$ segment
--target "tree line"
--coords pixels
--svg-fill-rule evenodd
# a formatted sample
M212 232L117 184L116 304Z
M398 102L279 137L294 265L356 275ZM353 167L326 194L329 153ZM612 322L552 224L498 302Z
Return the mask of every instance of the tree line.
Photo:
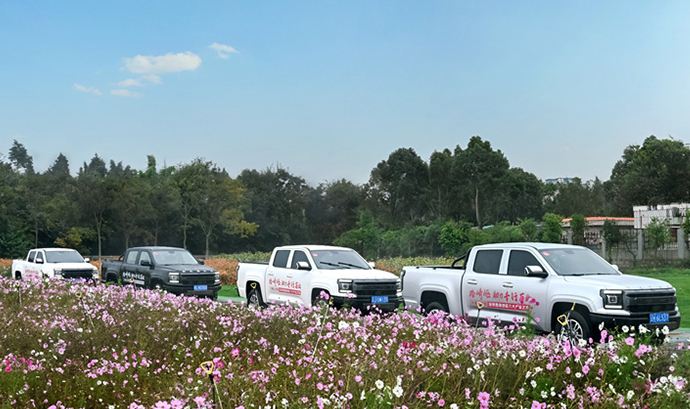
M632 216L632 206L690 201L690 150L681 140L647 137L642 145L629 145L615 165L608 181L574 179L569 183L546 184L529 171L510 166L507 156L477 135L464 146L434 152L427 162L411 148L398 148L371 170L369 181L361 185L342 179L311 186L304 179L279 166L258 170L246 169L234 178L210 161L198 158L186 164L158 168L155 157L149 154L147 168L139 171L96 155L73 175L67 159L62 153L44 173L35 172L32 158L22 144L15 140L6 158L0 161L0 256L7 257L23 256L29 247L58 246L75 248L88 255L115 255L134 245L164 245L185 247L197 255L249 251L270 251L274 246L299 243L338 244L355 248L368 257L457 254L469 245L490 241L559 240L561 218L575 215Z

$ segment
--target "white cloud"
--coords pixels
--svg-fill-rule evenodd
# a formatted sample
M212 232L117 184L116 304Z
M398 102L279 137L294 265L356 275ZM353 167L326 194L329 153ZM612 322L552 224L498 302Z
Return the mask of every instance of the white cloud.
M143 74L158 74L183 71L192 71L198 68L201 64L201 58L197 55L190 52L174 54L172 53L160 56L146 56L138 55L133 58L124 58L125 64L124 69L134 73Z
M130 87L134 86L139 87L143 86L142 82L140 80L134 79L127 79L117 83L118 88L119 87Z
M115 90L110 91L111 95L117 96L124 97L138 98L143 96L143 94L135 92L133 92L127 89L115 89Z
M76 83L73 85L76 90L87 93L91 93L97 95L102 95L101 91L95 88L91 87L86 87L82 85Z
M142 78L143 79L150 82L154 84L160 84L162 83L161 79L158 75L150 74L148 75L143 75Z
M229 54L234 53L239 53L237 50L230 46L217 43L214 43L208 47L216 51L217 51L219 57L224 59L228 59L229 58Z
M20 134L16 134L11 136L12 139L21 139L25 138L25 136Z

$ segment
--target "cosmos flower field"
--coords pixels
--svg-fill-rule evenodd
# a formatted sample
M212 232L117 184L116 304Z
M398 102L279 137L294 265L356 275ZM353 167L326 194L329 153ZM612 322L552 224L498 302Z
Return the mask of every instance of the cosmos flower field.
M690 371L690 356L685 345L656 344L637 328L624 328L586 345L571 347L568 342L560 343L552 336L533 336L520 326L476 328L442 315L422 316L409 310L387 315L371 314L361 315L358 311L274 306L257 311L241 306L124 287L53 281L21 283L0 278L0 408L400 408L677 408L690 406L687 384Z

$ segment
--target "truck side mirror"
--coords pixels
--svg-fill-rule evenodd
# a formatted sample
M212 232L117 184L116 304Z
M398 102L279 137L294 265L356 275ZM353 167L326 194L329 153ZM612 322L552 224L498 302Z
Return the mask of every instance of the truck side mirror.
M529 277L533 277L544 278L548 277L548 273L541 268L543 267L536 265L529 265L525 267L525 275Z
M141 260L140 263L141 267L142 266L152 267L152 264L150 260Z
M39 264L43 264L44 262L42 257L37 257L35 260L36 263Z
M311 270L311 267L308 262L304 261L298 261L297 264L297 269L300 270Z
M90 258L84 258L84 262L87 263L91 262L90 261Z
M197 259L197 262L201 265L205 265L205 261L202 259Z

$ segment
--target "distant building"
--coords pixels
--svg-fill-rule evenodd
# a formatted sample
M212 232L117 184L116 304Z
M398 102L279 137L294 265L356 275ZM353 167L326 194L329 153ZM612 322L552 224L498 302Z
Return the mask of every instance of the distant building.
M636 229L645 229L650 222L654 218L661 220L667 220L672 228L673 229L679 228L684 219L687 211L690 210L690 203L673 203L671 204L639 206L633 206L633 210Z
M587 245L593 247L601 245L602 232L605 221L610 221L622 231L633 231L635 219L634 218L620 217L586 217L587 229L585 232L585 241ZM567 236L571 226L570 227L571 218L567 218L562 220L563 234L563 240L567 242Z
M565 177L566 178L560 177L559 178L555 178L547 179L545 181L546 184L555 184L559 183L564 184L572 183L574 179Z

